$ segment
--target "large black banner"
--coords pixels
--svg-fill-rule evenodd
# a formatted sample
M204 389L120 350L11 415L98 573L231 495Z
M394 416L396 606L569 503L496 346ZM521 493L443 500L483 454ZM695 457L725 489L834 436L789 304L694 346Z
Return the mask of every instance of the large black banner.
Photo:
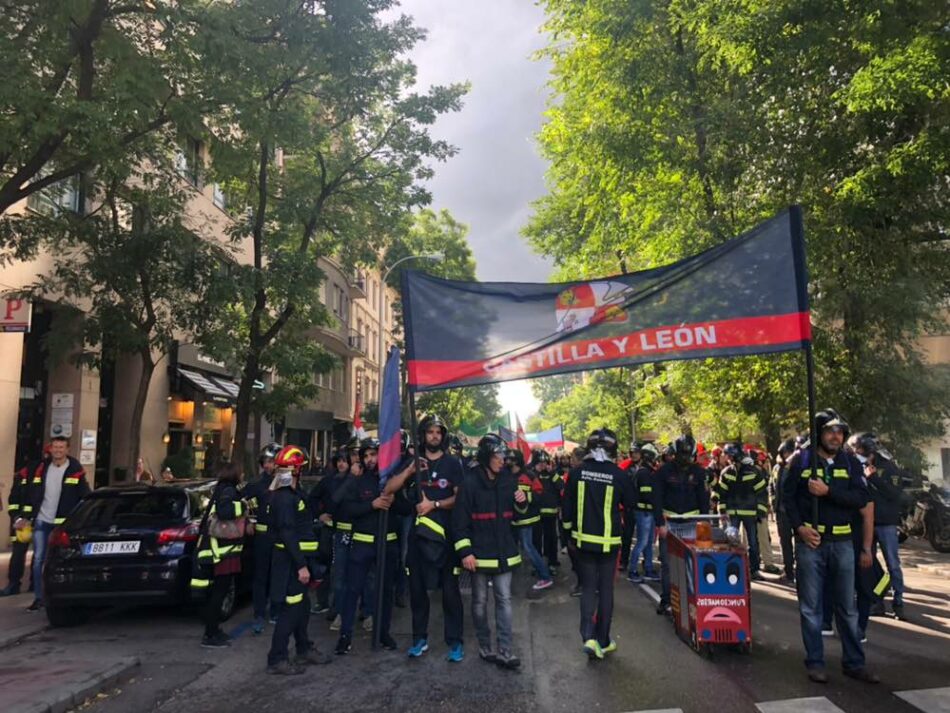
M800 349L811 339L801 214L797 205L742 235L687 259L659 268L587 281L554 284L478 283L447 280L412 271L404 272L402 288L410 388L422 391L656 361L742 355Z

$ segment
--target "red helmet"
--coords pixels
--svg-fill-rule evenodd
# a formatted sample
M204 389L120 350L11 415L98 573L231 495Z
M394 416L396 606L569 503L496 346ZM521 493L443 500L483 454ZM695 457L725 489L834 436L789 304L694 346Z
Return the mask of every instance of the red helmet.
M273 459L277 468L290 468L294 473L298 473L302 468L308 465L309 461L309 455L306 449L300 446L292 445L285 445L277 454Z

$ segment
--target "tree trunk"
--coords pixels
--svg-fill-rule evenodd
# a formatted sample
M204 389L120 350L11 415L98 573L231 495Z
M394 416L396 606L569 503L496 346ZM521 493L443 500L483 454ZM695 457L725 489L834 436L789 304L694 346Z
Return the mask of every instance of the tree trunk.
M136 465L141 451L141 433L144 410L155 365L150 349L146 348L139 353L142 364L129 426L130 446L130 457L129 472L134 474Z
M239 387L236 408L236 422L234 439L235 441L232 461L242 466L245 478L254 473L254 461L253 454L248 451L247 446L248 433L253 414L252 401L254 382L260 379L259 360L256 350L252 347L247 355Z

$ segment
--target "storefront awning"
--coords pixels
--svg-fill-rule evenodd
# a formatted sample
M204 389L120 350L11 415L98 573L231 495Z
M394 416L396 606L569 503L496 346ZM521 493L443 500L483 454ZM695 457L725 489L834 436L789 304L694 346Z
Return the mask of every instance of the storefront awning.
M239 389L237 384L227 379L205 375L196 371L179 367L177 372L195 388L211 400L218 403L229 404L236 400Z

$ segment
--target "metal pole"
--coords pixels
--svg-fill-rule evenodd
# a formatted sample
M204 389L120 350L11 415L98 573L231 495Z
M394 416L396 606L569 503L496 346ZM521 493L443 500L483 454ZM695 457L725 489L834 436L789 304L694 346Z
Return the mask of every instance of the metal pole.
M815 426L816 406L816 393L814 373L814 362L811 340L805 344L805 354L808 400L809 424L809 442L811 473L811 479L818 478L817 467L817 435ZM819 505L817 497L812 497L812 524L817 530Z

